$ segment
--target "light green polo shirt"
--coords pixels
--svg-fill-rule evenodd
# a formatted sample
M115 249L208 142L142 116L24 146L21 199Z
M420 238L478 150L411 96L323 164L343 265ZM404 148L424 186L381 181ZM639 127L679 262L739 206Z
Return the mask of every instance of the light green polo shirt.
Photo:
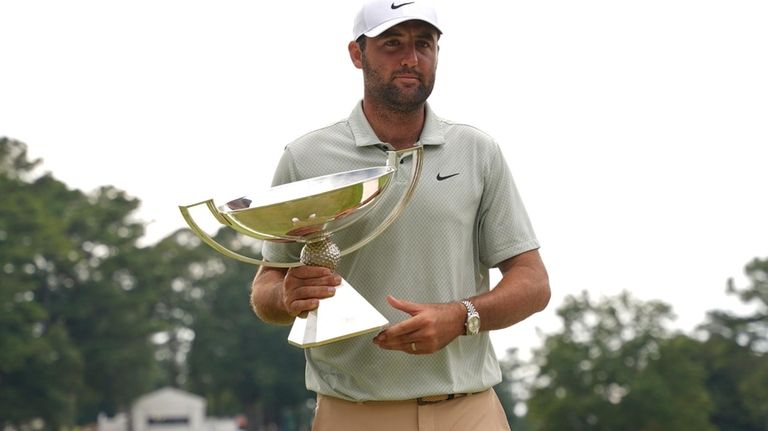
M418 303L442 303L460 300L489 290L489 269L504 260L540 246L499 146L490 136L473 127L439 119L427 105L427 116L419 143L425 147L423 171L413 199L398 219L376 239L361 249L342 258L337 271L393 324L410 317L386 303L387 295ZM306 350L306 383L308 389L322 394L355 401L408 399L431 395L483 391L501 381L501 371L487 331L475 336L460 336L442 350L430 355L416 355L381 349L372 342L374 333ZM274 185L355 169L385 165L387 145L377 138L358 103L349 118L305 135L287 146L274 177ZM382 221L390 205L407 185L408 175L398 175L380 204L363 220L336 234L334 238L341 248ZM271 261L297 261L297 248L268 242L264 248L264 257ZM410 159L406 159L403 166L410 172Z

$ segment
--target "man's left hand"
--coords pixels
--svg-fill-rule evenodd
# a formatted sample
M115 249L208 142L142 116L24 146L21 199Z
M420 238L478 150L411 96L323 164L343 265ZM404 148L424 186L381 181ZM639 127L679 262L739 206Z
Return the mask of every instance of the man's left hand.
M407 313L412 317L390 327L379 333L374 339L374 343L383 349L398 350L413 354L428 354L433 353L443 348L458 336L464 334L464 324L467 313L466 309L460 302L439 304L421 304L398 299L388 295L387 300L392 307Z

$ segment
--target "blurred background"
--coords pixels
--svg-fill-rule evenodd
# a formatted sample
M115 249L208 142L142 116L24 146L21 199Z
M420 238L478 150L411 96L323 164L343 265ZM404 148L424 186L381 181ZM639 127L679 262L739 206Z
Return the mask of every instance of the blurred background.
M97 419L129 412L142 396L170 386L204 398L209 417L228 418L244 429L306 430L311 414L311 395L303 387L303 354L286 343L287 329L262 325L248 307L249 285L255 268L216 255L186 230L176 206L210 198L227 199L266 188L285 143L347 115L361 95L362 80L345 53L357 1L320 2L56 1L0 1L0 256L0 429L98 428ZM502 3L481 0L470 3L438 2L443 31L437 85L429 103L441 117L473 124L494 136L502 147L542 244L541 252L549 270L554 294L548 309L513 327L491 334L507 380L499 386L514 430L768 430L768 345L768 204L764 201L768 154L768 4L760 1L610 1ZM222 230L216 238L243 252L255 245Z

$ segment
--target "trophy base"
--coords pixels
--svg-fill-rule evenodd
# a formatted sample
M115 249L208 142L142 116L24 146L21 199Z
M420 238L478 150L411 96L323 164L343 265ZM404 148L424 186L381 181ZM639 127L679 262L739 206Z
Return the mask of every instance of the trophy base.
M288 342L296 347L307 348L319 346L380 330L390 322L369 303L346 281L342 280L333 297L322 299L318 308L310 312L306 318L296 318L288 338Z

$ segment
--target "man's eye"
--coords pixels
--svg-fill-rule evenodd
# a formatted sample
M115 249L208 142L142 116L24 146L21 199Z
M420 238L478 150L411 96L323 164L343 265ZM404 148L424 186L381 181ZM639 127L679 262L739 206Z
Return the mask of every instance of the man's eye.
M390 47L394 46L398 46L399 45L399 41L397 40L389 40L385 41L385 46L390 46Z

